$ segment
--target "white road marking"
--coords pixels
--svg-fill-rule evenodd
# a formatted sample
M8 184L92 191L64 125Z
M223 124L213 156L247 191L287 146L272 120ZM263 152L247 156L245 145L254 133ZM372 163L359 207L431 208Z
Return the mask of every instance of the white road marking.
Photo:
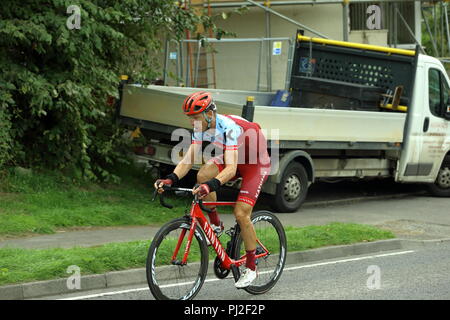
M393 256L407 254L416 252L412 250L396 252L391 253L381 254L369 256L354 258L332 261L325 262L284 268L284 272L296 270L305 268L309 268L328 265L358 261L383 257ZM148 285L145 287L126 290L116 291L88 295L59 299L57 300L80 300L120 294L143 291L149 291ZM173 284L162 286L163 288L176 286L189 284L194 282L192 281L183 283ZM213 278L211 279L206 279L205 283L218 281L222 279ZM273 271L268 271L266 272L261 272L260 274L268 273Z
M56 300L81 300L86 299L99 297L112 295L123 294L132 292L145 291L145 290L148 291L149 290L148 285L147 287L141 288L132 289L126 290L116 291L90 295L73 297L68 298L58 299Z
M117 291L108 292L102 293L83 296L72 297L68 298L58 299L56 300L79 300L93 298L105 296L121 294L133 292L145 291L149 291L149 287L147 285L146 287ZM166 285L161 286L161 288L166 288L185 285L194 283L194 281L189 282L178 283ZM205 283L210 282L218 281L221 279L214 278L212 279L207 279L204 281Z
M313 264L297 266L295 267L284 268L284 271L290 271L304 268L308 268L326 265L344 263L348 262L364 260L382 257L392 256L399 255L407 254L415 252L416 251L410 250L406 251L398 252L383 254L382 254L370 256L355 258L339 260Z

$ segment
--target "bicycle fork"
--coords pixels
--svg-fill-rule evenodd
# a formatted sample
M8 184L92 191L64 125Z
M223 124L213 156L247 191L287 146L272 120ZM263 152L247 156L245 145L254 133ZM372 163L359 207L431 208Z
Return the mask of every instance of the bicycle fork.
M187 259L189 254L192 241L194 236L197 223L195 217L190 225L190 227L187 223L182 225L182 230L173 254L171 262L174 265L178 265L183 266L187 264ZM178 254L188 229L187 227L189 227L189 232L187 241L183 255L183 257L181 261L177 259Z

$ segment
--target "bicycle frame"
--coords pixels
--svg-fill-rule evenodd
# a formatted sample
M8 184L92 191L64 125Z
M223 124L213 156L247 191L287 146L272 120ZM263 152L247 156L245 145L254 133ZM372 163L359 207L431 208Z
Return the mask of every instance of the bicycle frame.
M247 258L244 256L237 260L231 259L226 252L217 236L207 220L197 201L193 201L190 213L190 216L192 220L184 253L181 263L183 265L187 264L188 254L189 256L190 248L197 224L201 227L217 254L217 255L222 262L222 267L227 270L229 270L233 267L238 267L244 264ZM183 229L181 233L172 258L172 262L176 261L176 258L179 252L182 243L188 229ZM203 202L203 205L212 206L210 205L219 206L234 206L236 202ZM256 255L256 259L269 255L270 253L264 245L257 239L257 243L260 245L264 252Z

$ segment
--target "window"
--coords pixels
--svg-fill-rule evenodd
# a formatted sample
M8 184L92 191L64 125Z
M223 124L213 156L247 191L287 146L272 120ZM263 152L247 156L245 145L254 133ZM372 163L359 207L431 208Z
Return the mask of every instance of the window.
M440 99L440 80L439 71L435 69L430 69L429 72L429 104L430 110L433 115L438 116L441 102Z
M444 113L446 112L450 94L449 86L445 77L438 69L434 69L430 68L429 71L429 104L430 110L433 115L437 117L444 117Z
M447 82L444 76L441 73L441 77L443 86L443 98L440 115L441 117L445 117L445 113L446 113L448 108L449 96L450 90Z

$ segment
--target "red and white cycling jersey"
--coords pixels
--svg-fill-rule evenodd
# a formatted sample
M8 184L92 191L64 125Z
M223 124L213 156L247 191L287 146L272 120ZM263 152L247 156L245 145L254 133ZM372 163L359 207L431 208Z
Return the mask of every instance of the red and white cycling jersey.
M270 171L270 158L267 149L267 143L259 125L249 121L241 117L233 115L224 115L216 114L216 128L203 132L194 132L192 136L192 144L198 144L204 141L211 142L220 153L210 160L216 164L220 173L225 167L223 156L224 150L237 150L238 154L237 177L242 177L242 183L240 193L237 201L244 202L254 206L261 190L262 184L266 181Z

